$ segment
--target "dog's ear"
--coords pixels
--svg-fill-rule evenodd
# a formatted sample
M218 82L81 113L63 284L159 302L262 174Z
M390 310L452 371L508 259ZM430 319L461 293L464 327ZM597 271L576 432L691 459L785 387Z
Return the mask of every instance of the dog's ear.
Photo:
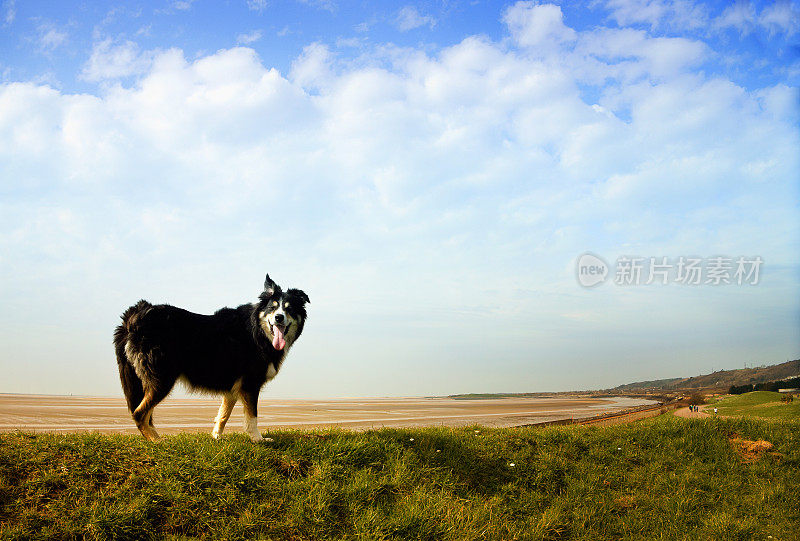
M288 289L287 294L298 298L305 304L310 304L310 300L308 296L304 291L297 289Z
M266 293L270 296L275 292L276 286L275 282L270 278L268 274L267 274L265 279L264 288L265 293Z

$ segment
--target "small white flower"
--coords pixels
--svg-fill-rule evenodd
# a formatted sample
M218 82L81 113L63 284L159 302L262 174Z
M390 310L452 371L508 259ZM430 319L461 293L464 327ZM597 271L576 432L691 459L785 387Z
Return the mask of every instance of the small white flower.
M510 464L509 462L509 467L515 467L515 463L511 462Z
M414 440L414 438L410 438L409 441L413 442Z

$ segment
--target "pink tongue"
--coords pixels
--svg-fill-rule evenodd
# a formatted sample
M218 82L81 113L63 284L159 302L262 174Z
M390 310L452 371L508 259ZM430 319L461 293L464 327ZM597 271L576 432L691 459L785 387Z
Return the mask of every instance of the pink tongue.
M286 342L284 337L283 330L277 326L273 326L273 331L274 337L272 342L273 346L276 350L282 350L285 346Z

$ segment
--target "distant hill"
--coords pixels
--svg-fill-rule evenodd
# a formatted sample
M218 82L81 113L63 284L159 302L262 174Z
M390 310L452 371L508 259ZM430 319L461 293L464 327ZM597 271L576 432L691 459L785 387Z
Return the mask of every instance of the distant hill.
M625 391L647 389L664 389L674 384L685 380L685 378L670 378L668 379L664 379L631 383L618 386L613 389L616 390L621 390Z
M777 381L800 376L800 359L775 365L750 368L717 371L710 374L686 378L671 378L623 384L611 389L587 391L515 393L480 393L449 395L449 398L461 400L546 397L564 395L608 396L612 395L627 394L638 396L654 396L669 397L684 391L696 389L717 389L727 391L733 385L753 384Z
M689 389L722 388L726 389L733 385L740 385L761 383L786 379L791 377L800 376L800 359L775 365L759 367L717 371L710 374L686 378L675 378L631 383L618 386L610 390L623 392L652 390L668 391Z

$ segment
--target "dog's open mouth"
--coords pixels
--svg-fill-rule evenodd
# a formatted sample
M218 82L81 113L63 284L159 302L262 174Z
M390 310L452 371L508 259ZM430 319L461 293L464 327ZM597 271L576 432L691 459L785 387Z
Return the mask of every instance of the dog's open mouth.
M285 337L286 332L288 329L289 325L282 325L274 324L272 327L273 340L272 343L273 347L277 350L283 350L286 344Z

